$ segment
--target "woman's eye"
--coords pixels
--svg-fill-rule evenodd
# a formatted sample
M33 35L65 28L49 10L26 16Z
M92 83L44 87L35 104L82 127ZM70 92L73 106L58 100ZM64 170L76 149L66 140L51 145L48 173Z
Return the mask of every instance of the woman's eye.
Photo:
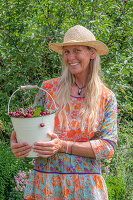
M64 50L64 54L68 54L70 52L68 50Z
M75 49L75 53L80 52L80 49Z

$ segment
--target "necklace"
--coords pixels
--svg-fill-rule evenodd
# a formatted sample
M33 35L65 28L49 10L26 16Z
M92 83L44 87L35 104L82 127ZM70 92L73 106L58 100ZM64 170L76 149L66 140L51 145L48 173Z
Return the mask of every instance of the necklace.
M85 88L85 85L84 87L80 88L75 81L75 84L78 88L78 95L81 95L82 91L83 88Z

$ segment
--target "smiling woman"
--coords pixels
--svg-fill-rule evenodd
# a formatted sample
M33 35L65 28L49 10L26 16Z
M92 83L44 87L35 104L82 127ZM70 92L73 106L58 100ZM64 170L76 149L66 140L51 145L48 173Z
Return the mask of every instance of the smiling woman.
M85 27L77 25L69 29L65 34L63 43L54 43L50 45L51 49L61 54L64 62L63 73L60 77L49 80L43 82L42 87L50 93L55 100L58 108L55 118L55 122L54 133L48 133L52 140L48 142L36 142L32 147L34 151L38 153L38 158L36 158L35 167L28 180L25 192L25 199L36 199L57 200L61 199L72 200L107 200L108 197L106 185L101 173L101 159L111 159L115 150L117 142L117 123L116 98L112 91L105 87L99 76L100 64L100 55L105 55L108 51L107 46L103 43L96 40L94 35L88 30ZM15 135L13 131L11 139L11 147L14 155L24 152L29 152L29 144L17 143ZM46 101L48 109L53 102L46 94L41 91L40 90L35 99L34 105L44 106ZM43 100L45 94L45 103Z

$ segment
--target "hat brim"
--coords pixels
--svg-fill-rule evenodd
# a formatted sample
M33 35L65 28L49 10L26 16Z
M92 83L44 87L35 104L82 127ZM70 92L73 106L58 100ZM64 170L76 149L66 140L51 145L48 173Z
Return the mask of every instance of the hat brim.
M97 53L100 55L104 55L108 53L109 51L108 47L102 42L100 41L88 41L84 42L74 41L73 42L69 42L65 43L66 42L62 43L51 43L49 46L50 49L60 54L62 54L63 50L63 47L66 46L79 45L84 46L88 46L96 49Z

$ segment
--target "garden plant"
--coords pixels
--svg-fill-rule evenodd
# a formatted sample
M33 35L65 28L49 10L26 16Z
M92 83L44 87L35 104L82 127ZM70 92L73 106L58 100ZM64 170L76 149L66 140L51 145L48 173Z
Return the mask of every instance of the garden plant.
M109 53L101 58L102 74L101 74L103 81L116 95L118 106L118 144L114 157L109 161L104 161L102 172L105 178L107 184L109 196L109 200L133 200L133 161L132 157L133 143L133 116L132 112L133 106L132 89L133 85L132 50L132 10L133 0L56 0L25 0L21 1L17 0L1 0L0 3L0 103L1 107L0 112L0 194L0 200L14 200L23 199L23 195L28 177L34 165L34 159L29 158L21 159L15 158L10 149L10 136L13 129L10 118L7 113L7 106L10 97L15 90L22 85L36 85L40 86L43 81L58 76L61 72L61 63L60 56L49 49L49 44L56 41L60 42L63 35L70 27L78 24L84 26L93 32L97 37L96 39L103 41L109 48ZM23 102L29 105L30 99L33 103L36 92L35 90L30 97L27 91L19 95L13 99L12 105L17 108L18 106L21 97Z

